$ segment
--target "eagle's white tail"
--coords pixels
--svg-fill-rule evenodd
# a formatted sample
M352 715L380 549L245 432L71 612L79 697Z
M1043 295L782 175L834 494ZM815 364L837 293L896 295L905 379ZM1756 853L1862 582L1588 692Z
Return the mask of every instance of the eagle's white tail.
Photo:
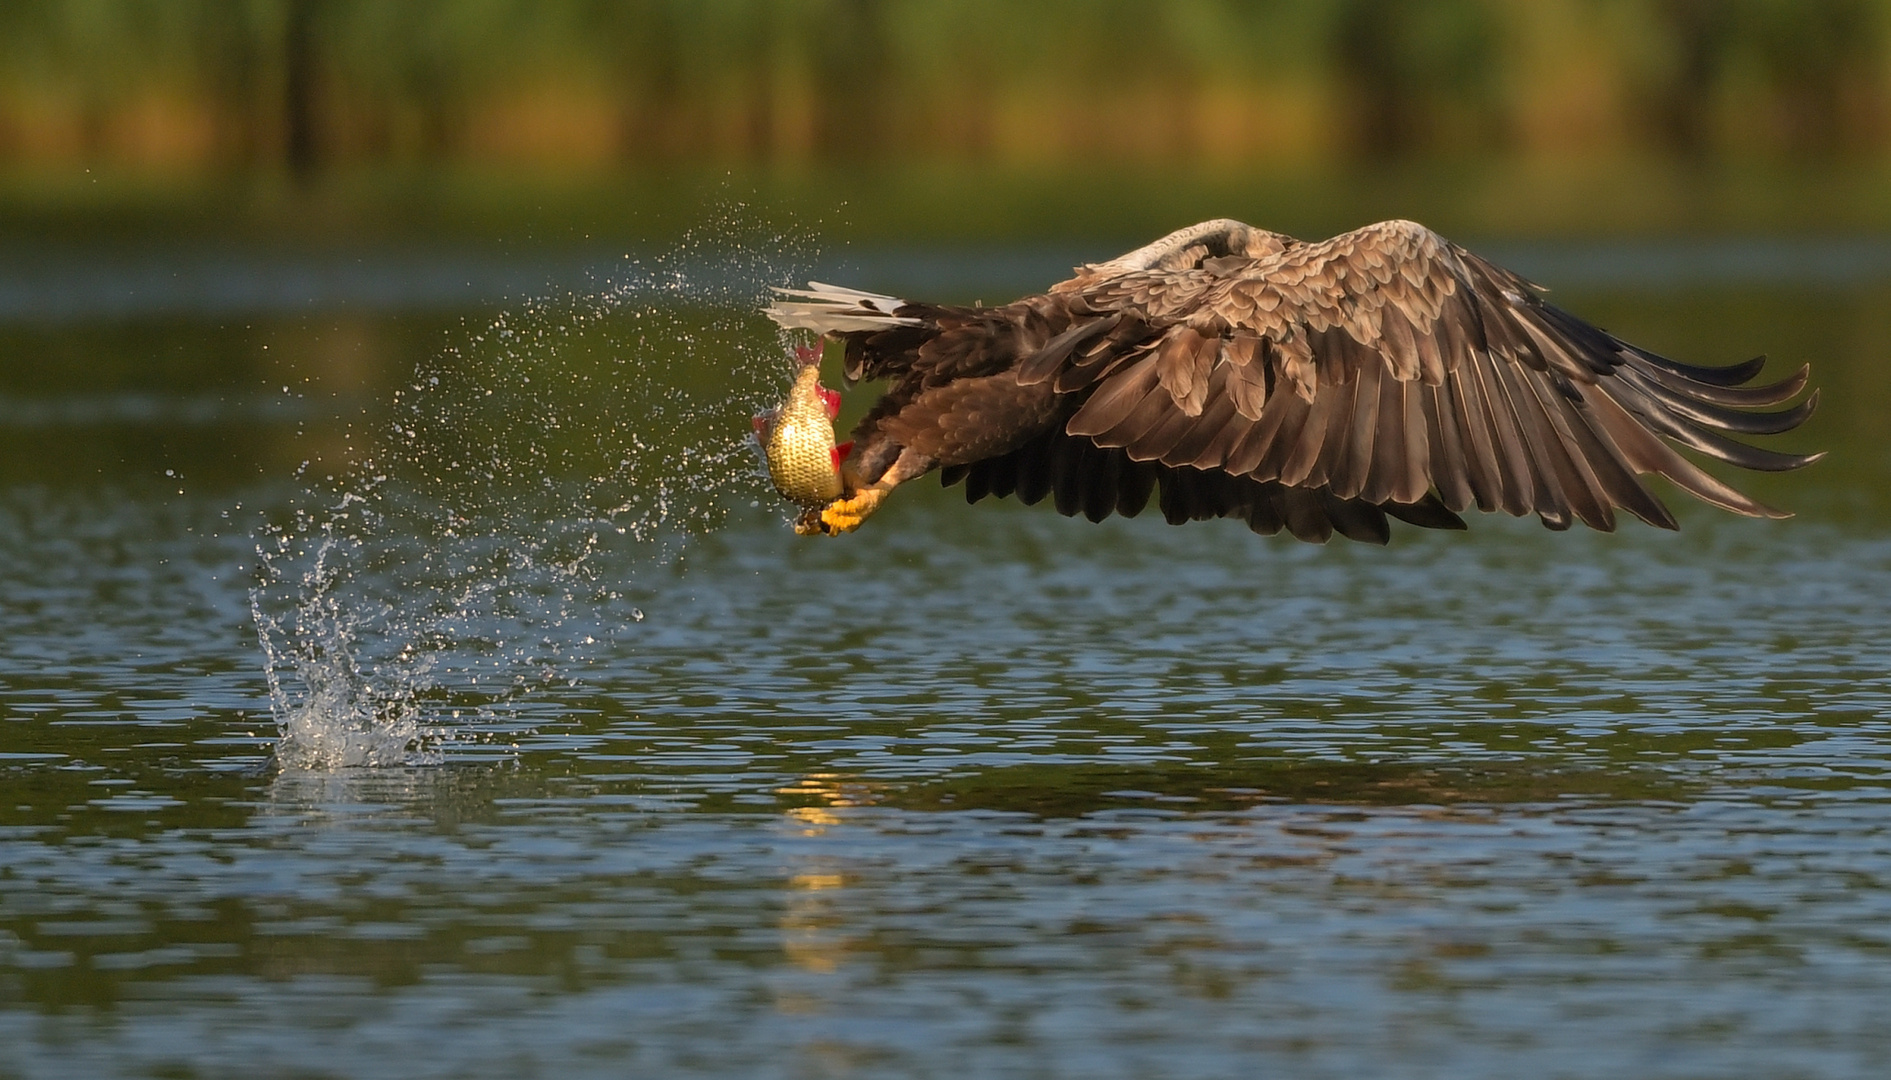
M820 333L883 329L892 327L920 325L920 319L895 316L891 313L907 303L902 299L811 281L806 289L773 288L778 298L764 312L783 328L811 330Z

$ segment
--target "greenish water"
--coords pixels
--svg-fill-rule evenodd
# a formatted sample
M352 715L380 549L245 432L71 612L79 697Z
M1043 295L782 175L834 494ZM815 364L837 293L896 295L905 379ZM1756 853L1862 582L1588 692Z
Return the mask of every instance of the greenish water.
M1633 340L1683 358L1722 363L1757 351L1814 368L1825 406L1791 445L1833 451L1810 471L1747 485L1800 517L1760 523L1681 505L1682 533L1550 534L1531 523L1478 519L1469 534L1399 533L1389 549L1262 540L1235 526L1078 521L917 484L851 538L793 538L740 447L749 408L772 394L774 336L743 304L795 259L780 253L692 279L689 259L649 268L641 289L468 314L171 315L0 328L0 1076L1406 1076L1871 1077L1891 1069L1891 457L1883 442L1891 310L1883 283L1651 285L1557 296Z

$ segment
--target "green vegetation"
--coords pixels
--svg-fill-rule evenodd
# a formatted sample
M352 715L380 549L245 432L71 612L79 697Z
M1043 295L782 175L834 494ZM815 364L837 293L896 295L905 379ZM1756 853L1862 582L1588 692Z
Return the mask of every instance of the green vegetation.
M1546 0L1524 5L1485 0L1173 0L1159 5L1108 0L406 0L11 0L0 13L0 147L15 160L48 160L75 155L210 168L277 163L299 170L352 160L653 161L792 161L910 155L1026 162L1093 160L1396 158L1489 147L1552 155L1642 148L1691 156L1882 152L1891 142L1887 0Z
M387 234L388 229L578 239L591 230L650 236L720 183L738 196L819 216L845 203L865 235L908 235L918 221L940 238L1066 234L1074 214L1132 236L1205 207L1228 213L1231 191L1316 226L1352 220L1388 202L1481 231L1626 229L1883 227L1882 171L1891 160L1891 0L1168 0L402 0L11 0L0 7L0 216L11 231L66 218L109 230L115 215L144 230L155 216L182 230ZM984 212L972 223L941 222L932 196Z

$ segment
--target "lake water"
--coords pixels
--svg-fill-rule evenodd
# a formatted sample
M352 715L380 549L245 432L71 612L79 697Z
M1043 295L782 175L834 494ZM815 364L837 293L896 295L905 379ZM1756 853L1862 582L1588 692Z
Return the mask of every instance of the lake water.
M1744 484L1798 518L1750 522L1673 499L1684 531L1551 534L1532 523L1480 518L1466 535L1400 530L1389 548L1257 538L1231 523L1085 522L915 484L853 537L794 538L742 445L748 415L783 375L771 329L750 308L759 284L797 272L784 255L694 268L685 253L538 305L286 312L271 303L177 304L0 326L0 1077L415 1077L1877 1077L1891 1071L1891 287L1870 264L1856 274L1636 275L1650 255L1629 250L1615 263L1634 283L1610 290L1606 265L1558 300L1636 341L1688 360L1812 362L1825 407L1783 446L1833 451L1809 471ZM974 274L947 288L995 296Z

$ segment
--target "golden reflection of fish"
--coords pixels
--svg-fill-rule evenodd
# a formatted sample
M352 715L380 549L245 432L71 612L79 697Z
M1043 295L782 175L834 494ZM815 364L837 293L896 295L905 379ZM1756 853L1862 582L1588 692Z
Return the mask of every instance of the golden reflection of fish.
M794 358L797 365L796 377L782 405L752 419L771 482L783 497L810 510L824 506L842 495L844 488L840 467L853 444L836 442L832 420L839 412L840 394L819 384L820 353L814 349L796 348Z

